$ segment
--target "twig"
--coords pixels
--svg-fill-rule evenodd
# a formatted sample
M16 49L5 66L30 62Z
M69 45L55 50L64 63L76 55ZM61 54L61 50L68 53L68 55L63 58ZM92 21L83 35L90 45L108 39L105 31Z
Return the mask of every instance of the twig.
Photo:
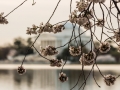
M26 0L24 1L19 5L11 11L6 15L3 17L7 17L9 15L22 5L28 0Z

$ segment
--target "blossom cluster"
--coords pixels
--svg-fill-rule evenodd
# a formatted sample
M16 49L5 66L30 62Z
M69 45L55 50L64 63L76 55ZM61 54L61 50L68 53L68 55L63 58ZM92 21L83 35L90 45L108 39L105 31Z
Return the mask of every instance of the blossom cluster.
M33 25L31 29L29 26L26 31L28 32L26 34L32 35L30 34L35 34L40 33L38 34L45 32L50 32L48 33L53 32L54 33L63 32L61 31L65 29L64 25L58 25L60 24L54 25L53 25L49 23L45 24L45 26L42 22L40 25L40 26Z
M23 75L26 71L21 65L20 67L18 67L17 73L18 71L19 75Z
M94 16L95 17L93 13L93 9L89 9L88 7L89 7L90 2L99 3L99 2L102 3L106 1L104 0L86 0L88 1L84 0L80 0L79 3L77 0L76 4L77 2L76 7L76 9L72 12L71 13L69 16L69 21L72 23L76 23L81 26L83 26L86 30L90 30L91 29L93 25L91 20ZM103 27L105 23L106 22L102 19L98 19L97 17L97 22L95 19L96 23L95 25L97 25L99 27Z
M90 30L92 26L92 22L88 22L83 25L83 26L86 30Z
M8 24L8 22L6 18L4 17L3 16L4 12L3 12L1 13L0 14L0 24Z
M87 18L90 19L93 17L93 10L92 9L88 10L87 9L89 5L89 3L84 0L81 0L79 3L77 0L76 4L77 2L76 7L77 10L73 10L76 11L76 15L79 20L80 18L85 20L85 22L88 21ZM77 15L77 11L79 13L80 11L81 13ZM72 14L73 14L73 13L72 12ZM77 21L78 21L78 20L77 19ZM75 23L75 22L74 21L74 23ZM81 24L80 23L80 25L81 25Z
M50 62L50 66L54 66L61 67L63 63L63 62L62 58L61 60L55 59L51 59Z
M76 1L77 5L76 3L76 9L77 7L78 11L82 12L83 11L89 6L89 3L84 0L79 1L81 2Z
M77 10L74 10L71 14L70 16L69 14L69 20L71 23L75 23L77 20L78 19Z
M60 74L59 72L59 80L62 82L64 82L68 80L68 78L65 73L61 72Z
M40 47L40 53L44 56L50 55L49 56L53 55L58 54L58 52L54 46L48 46L50 45L46 46L46 48Z
M91 19L93 17L93 11L92 10L89 11L89 10L86 10L88 6L88 3L84 1L77 2L77 4L76 7L78 10L75 10L71 13L71 15L69 15L69 20L71 23L77 23L78 25L80 25L80 26L84 26L85 29L87 28L87 29L90 29L92 25L92 23L89 23L89 20L88 19ZM79 12L82 12L80 15ZM86 11L85 10L86 10Z
M101 44L99 48L99 51L102 53L107 53L110 49L110 44L106 42L105 42L101 43Z
M80 46L78 47L70 46L69 49L70 54L73 56L79 56L81 53L81 47Z
M87 66L85 65L90 65L94 64L96 56L96 53L93 51L91 51L87 54L83 53L81 57L80 56L80 60L79 60L81 64Z
M104 76L104 80L107 86L108 85L109 86L114 85L115 80L116 82L116 77L113 75L109 74Z

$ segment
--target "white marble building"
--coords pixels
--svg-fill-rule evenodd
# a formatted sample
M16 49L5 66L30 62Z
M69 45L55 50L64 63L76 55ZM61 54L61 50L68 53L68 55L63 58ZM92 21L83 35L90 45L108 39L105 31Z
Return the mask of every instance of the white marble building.
M69 23L65 25L65 30L64 30L61 32L56 34L52 33L49 33L45 32L47 33L42 33L35 44L35 45L38 50L40 46L45 47L48 45L52 45L53 46L58 47L65 44L69 41L72 34L72 25ZM86 36L85 34L82 34L81 39L83 44L87 43L90 39L90 36ZM75 32L75 36L77 36L79 35L78 30L78 26L76 26ZM89 42L86 47L89 51L90 49L91 45ZM79 41L80 41L79 37L76 39ZM81 32L83 32L82 28L80 31ZM62 49L59 49L60 52ZM73 42L71 43L74 43L74 39ZM36 38L35 36L34 40ZM67 46L66 44L65 48ZM74 35L73 36L74 38Z

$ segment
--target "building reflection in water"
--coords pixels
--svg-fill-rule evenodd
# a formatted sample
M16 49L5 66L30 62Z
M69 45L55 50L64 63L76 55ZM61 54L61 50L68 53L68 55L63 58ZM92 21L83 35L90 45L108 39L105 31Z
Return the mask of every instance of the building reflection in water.
M17 75L19 74L15 71L17 70L0 70L0 84L1 90L9 90L7 89L12 90L70 90L70 88L74 86L78 79L78 77L81 71L77 70L64 70L64 71L67 75L69 78L69 80L67 82L63 83L60 82L58 78L59 70L45 70L47 69L43 70L44 69L40 70L27 70L26 74L22 75ZM99 72L95 71L95 77L98 83L101 87L102 88L98 88L98 87L94 81L93 77L92 79L92 73L88 79L85 89L86 90L119 90L119 88L120 78L118 78L114 85L110 87L106 86L104 82L102 77L100 76ZM78 89L82 83L83 81L83 76L81 76L81 78L78 84L73 90L78 90ZM102 73L107 74L109 74L107 73L118 75L118 72L117 72L106 71ZM87 72L89 71L85 71L85 74L89 73Z

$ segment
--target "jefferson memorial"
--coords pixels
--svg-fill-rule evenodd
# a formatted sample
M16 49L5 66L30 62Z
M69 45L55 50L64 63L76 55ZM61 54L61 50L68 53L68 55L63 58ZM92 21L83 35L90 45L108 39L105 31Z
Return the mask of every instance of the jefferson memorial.
M46 32L42 33L38 39L35 44L35 46L39 51L40 47L41 46L45 48L48 44L49 45L57 47L61 46L67 43L67 41L68 43L71 37L73 28L72 25L73 24L68 23L65 25L65 29L61 32L54 34L55 33L50 33ZM81 40L83 44L85 44L90 40L90 36L85 35L85 33L81 35ZM75 36L78 36L79 34L78 30L78 26L76 24L75 32ZM86 47L89 51L91 47L91 45L89 42L86 46ZM79 42L80 40L79 36L78 38L75 39ZM81 33L85 30L80 29L80 33ZM75 41L74 40L70 43L73 44L74 44ZM58 49L59 52L64 48L60 49L62 48ZM74 32L73 34L73 39L74 37ZM36 37L32 40L34 41ZM66 47L69 45L64 46Z

